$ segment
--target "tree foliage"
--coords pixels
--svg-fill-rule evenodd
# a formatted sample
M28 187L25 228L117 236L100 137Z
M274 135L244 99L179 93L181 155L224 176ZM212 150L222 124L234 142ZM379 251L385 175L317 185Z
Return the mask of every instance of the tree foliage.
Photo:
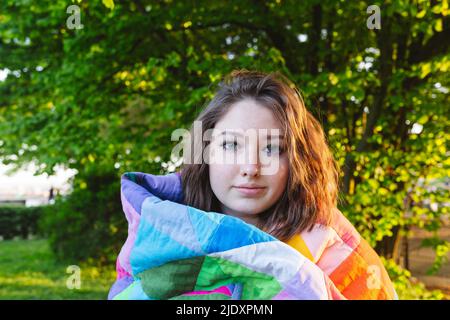
M448 218L448 202L449 150L449 106L448 102L450 57L449 53L450 23L448 1L402 0L377 2L320 0L300 1L145 1L50 1L4 0L0 6L0 69L9 69L7 80L0 82L0 155L4 163L21 164L36 160L41 166L40 172L52 173L55 165L61 164L85 173L104 167L118 174L125 171L167 172L175 170L177 163L171 163L170 153L176 142L169 140L175 128L188 128L203 105L212 97L214 86L224 75L236 68L258 69L265 71L280 70L295 82L305 95L308 106L323 124L332 149L342 168L342 210L377 250L389 258L396 255L395 239L414 225L437 231ZM83 29L69 29L66 24L69 15L65 9L72 4L79 5ZM377 3L381 13L381 29L368 29L366 7ZM449 244L432 240L429 244L439 247L441 259L446 254Z

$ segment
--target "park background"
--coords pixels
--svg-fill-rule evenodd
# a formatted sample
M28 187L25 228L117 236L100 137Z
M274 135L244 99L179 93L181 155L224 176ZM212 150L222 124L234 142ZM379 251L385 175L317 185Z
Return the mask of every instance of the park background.
M0 6L0 163L13 176L32 163L37 177L53 177L58 168L70 169L69 190L53 195L48 203L28 207L14 193L3 199L0 213L0 299L105 299L114 278L115 259L126 238L127 224L120 203L120 175L128 170L159 174L175 172L181 163L169 155L177 141L171 141L171 132L177 128L188 128L200 110L212 97L215 87L224 75L235 69L279 71L295 82L305 97L307 106L323 125L331 148L341 168L341 186L339 208L382 257L401 299L448 299L450 285L449 250L449 115L450 21L448 1L286 1L282 0L254 1L124 1L2 0ZM69 267L75 265L81 269L81 288L68 288ZM0 191L6 189L6 175L0 178ZM25 185L27 178L14 180ZM380 19L375 21L378 7Z

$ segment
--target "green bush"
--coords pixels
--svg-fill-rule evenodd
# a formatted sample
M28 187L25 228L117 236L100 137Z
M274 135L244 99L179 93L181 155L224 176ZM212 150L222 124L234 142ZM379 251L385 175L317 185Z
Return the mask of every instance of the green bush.
M31 235L35 236L40 234L38 227L39 223L38 222L41 217L46 206L28 207L10 205L0 206L0 235L6 240L12 239L15 237L20 237L26 240Z
M78 263L94 259L99 265L113 262L126 238L127 230L127 223L122 210L120 198L120 178L115 174L96 173L84 177L80 176L74 183L74 191L66 197L57 197L54 205L47 207L40 225L45 234L56 257L61 261L74 261Z
M382 256L382 260L391 279L393 283L400 300L438 300L449 299L450 297L446 296L441 290L428 290L423 283L414 278L408 270L403 268L396 264L393 259L386 259Z

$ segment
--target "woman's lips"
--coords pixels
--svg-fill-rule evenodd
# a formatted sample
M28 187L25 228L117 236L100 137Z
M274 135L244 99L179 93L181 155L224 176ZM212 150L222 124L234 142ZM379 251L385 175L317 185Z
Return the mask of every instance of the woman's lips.
M257 187L253 188L245 187L234 187L237 191L244 195L249 196L256 196L260 195L265 192L266 187Z

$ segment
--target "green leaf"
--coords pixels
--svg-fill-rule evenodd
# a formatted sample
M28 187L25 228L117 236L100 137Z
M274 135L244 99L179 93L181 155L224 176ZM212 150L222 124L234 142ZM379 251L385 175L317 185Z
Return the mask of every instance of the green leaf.
M102 0L102 3L108 8L112 10L113 8L114 10L114 0Z

